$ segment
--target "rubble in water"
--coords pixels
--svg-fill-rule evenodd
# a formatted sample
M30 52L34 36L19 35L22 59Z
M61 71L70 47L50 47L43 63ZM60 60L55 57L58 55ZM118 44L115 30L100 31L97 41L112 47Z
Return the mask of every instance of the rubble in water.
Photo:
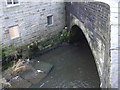
M15 63L14 64L14 65L8 69L3 72L3 80L2 78L1 82L3 85L3 87L8 88L27 88L31 86L32 84L36 84L37 83L46 76L53 66L54 65L52 65L48 63L39 61L39 64L36 60L37 63L31 64L33 63L31 59L31 61L25 60L27 61L20 59ZM40 66L39 68L37 68L33 65L37 65L38 63ZM43 67L41 71L41 69L41 64L46 66L44 68L43 70ZM47 74L46 72L47 69Z

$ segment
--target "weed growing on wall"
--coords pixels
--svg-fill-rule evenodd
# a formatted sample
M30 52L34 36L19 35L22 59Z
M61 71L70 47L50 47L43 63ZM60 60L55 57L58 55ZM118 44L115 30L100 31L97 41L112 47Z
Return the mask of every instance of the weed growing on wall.
M31 59L35 57L36 55L40 54L40 55L55 47L56 46L57 46L63 42L69 42L69 40L70 32L68 30L64 29L58 34L56 35L49 35L51 36L47 39L45 39L40 36L39 39L38 39L31 43L27 45L22 46L17 48L13 46L12 45L8 47L4 47L2 50L2 66L3 64L2 70L5 70L11 66L12 66L14 61L17 62L15 61L19 61L17 60L21 58L25 59L29 59L27 58Z

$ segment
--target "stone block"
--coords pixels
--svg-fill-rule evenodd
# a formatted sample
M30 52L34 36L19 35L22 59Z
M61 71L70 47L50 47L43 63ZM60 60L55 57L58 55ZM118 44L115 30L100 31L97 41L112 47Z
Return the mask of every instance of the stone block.
M11 88L27 88L31 86L31 83L28 81L18 76L15 77L10 80Z

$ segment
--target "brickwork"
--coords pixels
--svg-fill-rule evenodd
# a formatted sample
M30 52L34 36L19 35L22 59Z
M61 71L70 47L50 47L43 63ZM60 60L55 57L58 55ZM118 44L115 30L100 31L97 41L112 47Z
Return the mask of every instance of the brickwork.
M2 45L5 46L11 45L11 44L15 46L19 46L23 45L28 44L35 40L39 37L43 38L47 38L46 36L50 33L56 34L57 33L64 28L65 24L64 22L65 22L64 5L64 3L62 2L51 2L53 3L47 2L20 2L20 5L19 5L8 7L7 6L5 2L2 2L0 6L2 8L1 12L3 12L3 14L0 18L0 20L3 19L1 30L3 31L2 36ZM19 31L20 37L13 39L10 38L9 32L8 28L15 25L18 25L19 27ZM47 24L47 16L49 15L53 15L53 25L49 26Z
M67 22L68 20L67 25L70 30L74 24L80 27L85 35L87 39L93 53L96 63L100 78L101 82L101 87L109 87L109 81L110 71L109 73L110 65L110 51L109 53L110 45L110 9L109 5L105 4L106 3L96 2L72 2L66 3L66 7L67 11L66 10Z
M68 2L64 4L63 2L36 2L20 2L20 5L19 5L12 7L7 7L5 2L1 3L0 4L0 35L2 38L2 42L0 42L0 45L7 46L11 45L18 46L19 46L31 43L32 41L36 40L40 37L43 39L49 38L50 34L55 34L62 30L64 28L65 24L67 25L69 30L71 30L72 26L76 25L80 27L85 35L91 48L92 52L94 56L97 67L101 82L101 87L110 87L110 60L110 32L111 34L110 27L110 9L109 5L101 2ZM19 31L20 37L13 39L10 38L9 32L8 28L15 25L19 25ZM53 25L49 26L47 24L47 16L50 16L48 15L53 15ZM65 14L66 11L66 16Z

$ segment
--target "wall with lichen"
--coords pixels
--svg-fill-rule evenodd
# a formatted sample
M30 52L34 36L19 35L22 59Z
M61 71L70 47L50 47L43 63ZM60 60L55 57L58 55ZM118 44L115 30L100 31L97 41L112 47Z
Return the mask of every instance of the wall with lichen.
M85 35L94 56L98 71L100 78L101 83L101 87L105 88L106 87L110 87L110 83L109 79L110 75L110 50L109 52L110 48L110 9L109 5L106 4L101 2L70 2L66 3L66 18L67 22L66 23L68 27L69 30L71 30L72 26L76 25L80 27Z
M64 9L65 7L63 2L20 2L20 5L9 7L7 7L6 2L0 2L0 7L3 9L0 9L2 11L0 11L1 12L3 12L3 15L0 14L0 24L2 24L2 27L0 27L2 31L2 44L0 41L0 45L4 45L2 46L5 47L11 45L16 46L16 47L28 44L36 40L43 40L49 38L53 33L53 35L59 32L64 28L65 24L65 9ZM18 25L19 27L19 33L20 37L13 39L10 38L9 30L8 28L15 25ZM53 25L49 26L47 24L47 16L49 15L53 15ZM2 19L2 22L1 21Z

